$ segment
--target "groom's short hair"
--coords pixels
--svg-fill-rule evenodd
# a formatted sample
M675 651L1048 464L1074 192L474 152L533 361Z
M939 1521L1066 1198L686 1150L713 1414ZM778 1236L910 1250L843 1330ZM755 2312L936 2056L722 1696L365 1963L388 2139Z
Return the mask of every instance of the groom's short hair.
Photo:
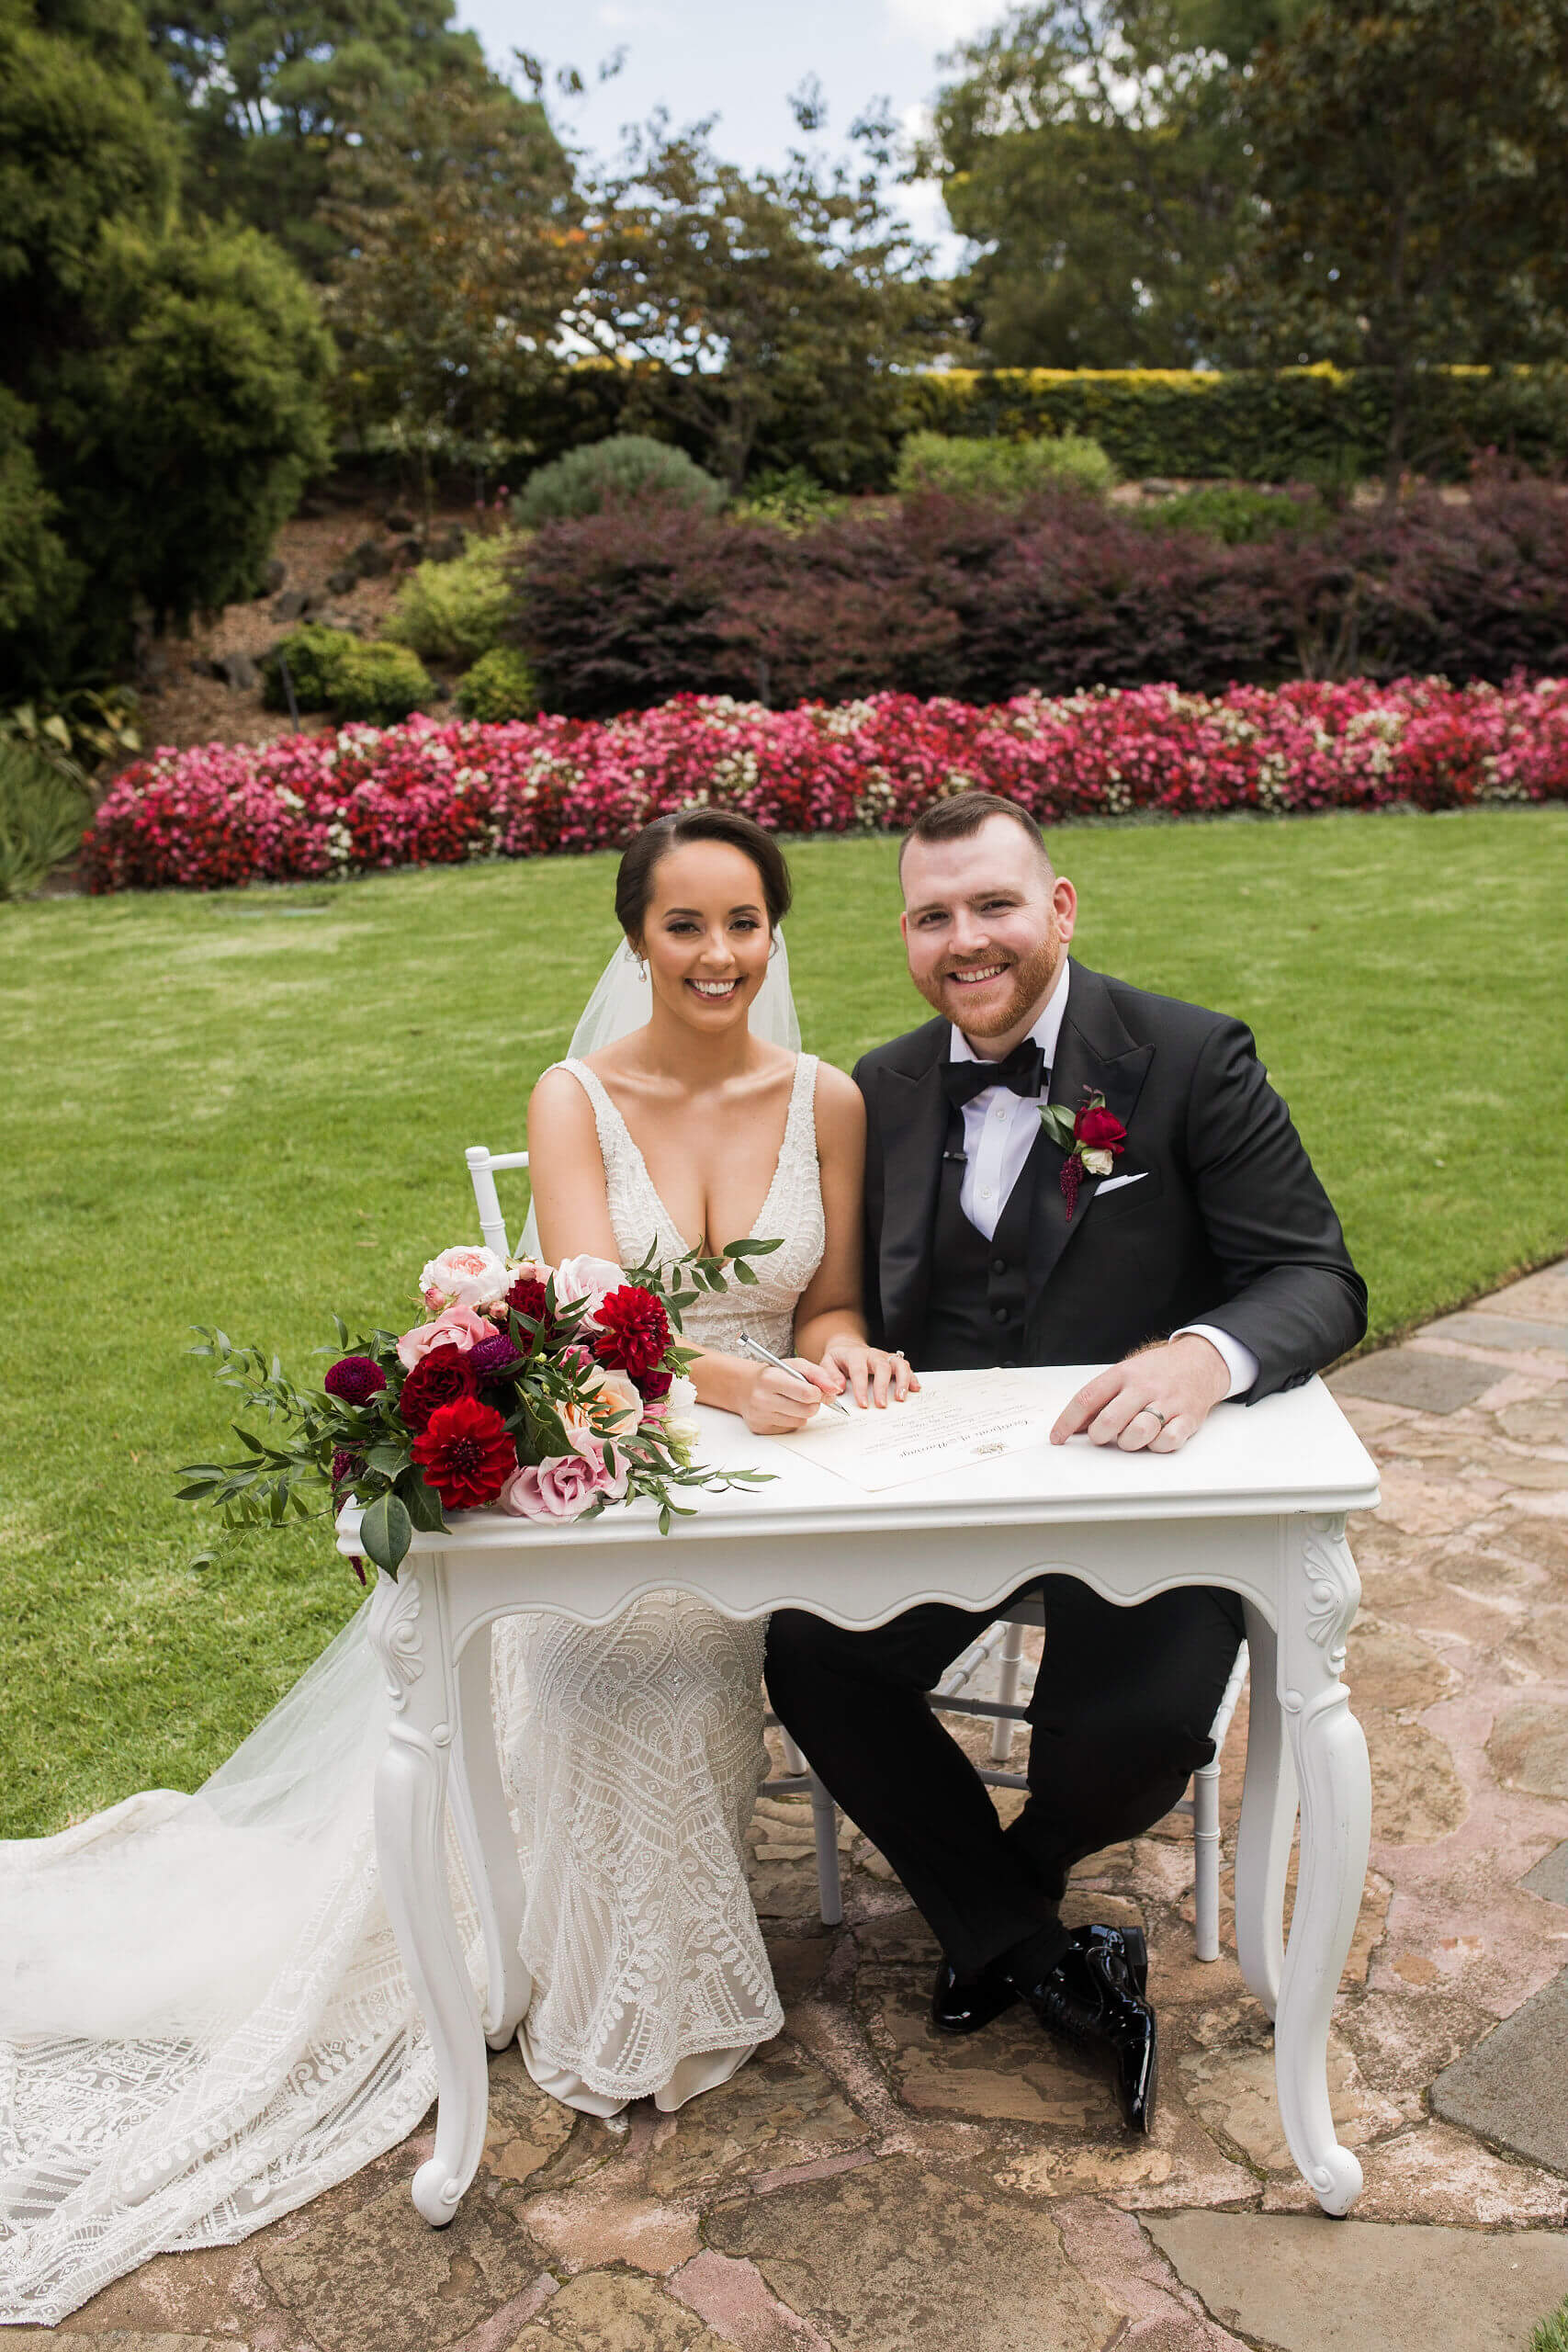
M900 870L905 851L915 842L929 844L974 837L992 817L1003 816L1021 828L1048 869L1054 870L1043 831L1032 815L1018 803L991 792L970 790L931 802L916 818L899 849Z

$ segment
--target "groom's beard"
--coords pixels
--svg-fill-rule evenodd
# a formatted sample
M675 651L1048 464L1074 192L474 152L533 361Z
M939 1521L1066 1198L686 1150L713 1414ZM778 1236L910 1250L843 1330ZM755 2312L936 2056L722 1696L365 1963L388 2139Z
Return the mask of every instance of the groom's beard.
M952 981L952 969L977 968L1003 959L998 955L970 958L965 966L947 967L917 984L932 1007L951 1020L972 1040L1005 1035L1016 1028L1048 994L1066 949L1055 936L1012 966L1004 978L1010 983L1005 999L997 999L983 1012L965 1004L963 986Z

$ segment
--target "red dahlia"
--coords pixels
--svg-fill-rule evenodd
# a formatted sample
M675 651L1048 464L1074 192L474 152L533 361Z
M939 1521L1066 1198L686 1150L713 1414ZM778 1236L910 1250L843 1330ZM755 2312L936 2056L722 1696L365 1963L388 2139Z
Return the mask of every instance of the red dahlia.
M516 1447L499 1412L467 1395L435 1408L412 1448L412 1457L445 1505L453 1509L477 1508L493 1501L517 1467Z
M671 1330L665 1309L659 1297L630 1283L608 1294L595 1311L594 1319L599 1328L592 1343L594 1356L603 1365L626 1371L637 1381L658 1366L670 1343Z
M400 1396L399 1410L406 1428L416 1434L424 1431L434 1413L440 1408L477 1394L477 1383L467 1355L454 1345L443 1345L432 1350L408 1371Z

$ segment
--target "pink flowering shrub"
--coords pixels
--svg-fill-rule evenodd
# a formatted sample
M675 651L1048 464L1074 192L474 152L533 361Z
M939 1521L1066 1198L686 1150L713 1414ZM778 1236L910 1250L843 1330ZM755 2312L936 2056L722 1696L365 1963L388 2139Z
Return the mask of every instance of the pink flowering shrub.
M651 817L697 802L734 806L781 834L901 830L929 800L975 786L1010 796L1047 824L1076 817L1371 808L1405 801L1423 808L1568 798L1568 679L1515 680L1505 687L1412 678L1389 683L1307 681L1201 696L1159 684L1050 698L1029 693L988 707L884 692L852 703L776 711L723 697L682 695L653 709L603 721L440 722L422 716L383 730L359 725L267 744L160 751L126 770L109 788L85 839L83 870L89 889L222 886L620 846Z

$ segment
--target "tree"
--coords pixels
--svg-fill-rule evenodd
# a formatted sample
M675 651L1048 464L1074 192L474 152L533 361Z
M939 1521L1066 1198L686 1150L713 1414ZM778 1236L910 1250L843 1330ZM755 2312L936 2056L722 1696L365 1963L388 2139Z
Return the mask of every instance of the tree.
M390 430L428 459L434 448L452 456L466 443L475 454L509 421L530 390L561 367L556 343L563 313L581 288L588 258L570 164L537 102L522 99L497 78L452 74L398 107L379 110L360 141L341 150L332 167L332 196L323 215L345 247L328 302L346 363L339 380L341 411L357 426Z
M890 126L870 119L855 128L868 153L859 170L795 150L784 170L746 173L713 155L705 123L674 134L659 117L629 141L620 168L593 192L591 270L573 320L590 344L638 364L624 415L625 426L658 425L694 448L710 469L738 490L764 437L784 424L827 482L846 487L884 473L893 449L898 371L931 355L945 323L924 268L929 256L885 204L878 166ZM819 127L820 99L808 90L794 101L803 130Z
M977 249L959 289L976 340L994 365L1068 367L1190 366L1211 351L1209 284L1235 254L1247 172L1240 64L1300 0L1048 0L1048 5L1014 8L997 28L953 53L962 75L939 94L929 167L940 175L952 222Z
M1393 391L1383 470L1391 496L1407 462L1417 459L1421 373L1434 363L1509 364L1559 356L1568 350L1568 249L1561 233L1568 188L1568 0L1332 0L1258 54L1246 102L1255 164L1256 223L1225 293L1234 343L1263 358L1331 360L1387 370Z
M5 0L0 24L0 287L8 331L0 350L0 402L6 494L0 501L0 575L37 558L38 594L0 609L0 689L14 692L110 670L128 651L137 604L175 621L254 585L276 526L327 449L321 391L332 353L309 289L283 257L253 232L182 228L176 213L177 140L160 72L131 0Z
M378 110L403 103L456 72L484 76L483 57L475 35L452 28L453 0L150 0L148 27L184 107L190 150L189 200L213 219L235 218L275 237L312 277L324 277L342 248L338 233L321 218L333 158Z

